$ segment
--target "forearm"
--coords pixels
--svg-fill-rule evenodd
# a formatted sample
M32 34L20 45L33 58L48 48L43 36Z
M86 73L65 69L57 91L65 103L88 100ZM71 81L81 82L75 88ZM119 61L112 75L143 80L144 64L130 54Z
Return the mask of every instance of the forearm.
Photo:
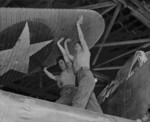
M85 50L89 50L89 49L85 40L84 35L81 28L79 24L77 24L77 26L78 34L81 45L84 51Z
M67 39L64 43L64 45L67 57L71 60L73 61L73 56L70 54L67 43Z
M65 62L69 62L69 59L67 55L66 50L59 44L61 43L57 43L58 46L62 54L65 61Z
M48 71L46 70L48 69L44 69L45 74L50 78L54 80L56 80L56 76L51 73Z
M79 24L77 22L77 27L79 39L82 45L82 43L86 43L85 42L84 36L82 30Z
M88 69L82 69L78 72L77 77L79 84L77 91L73 99L72 106L80 108L84 108L86 107L90 97L94 89L95 85L94 77L93 76L92 72Z
M57 45L60 50L62 54L62 55L66 55L66 53L64 49L60 44L61 43L57 42Z

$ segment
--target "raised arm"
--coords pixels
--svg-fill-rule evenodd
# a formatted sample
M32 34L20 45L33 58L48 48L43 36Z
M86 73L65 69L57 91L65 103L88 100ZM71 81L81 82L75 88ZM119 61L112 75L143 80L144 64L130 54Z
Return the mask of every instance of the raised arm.
M51 73L46 69L49 67L45 67L44 69L44 73L50 78L56 81L56 76Z
M65 40L64 45L66 53L69 59L73 61L74 57L70 54L67 43L71 41L72 40L68 38L68 39Z
M63 38L61 38L61 39L57 41L57 45L59 48L62 54L65 61L65 62L69 62L70 61L67 55L65 50L61 45L60 43L65 39Z
M82 14L77 22L77 26L78 34L81 45L83 49L84 50L88 50L86 49L90 50L89 49L84 38L84 36L82 30L80 26L83 22L83 17Z

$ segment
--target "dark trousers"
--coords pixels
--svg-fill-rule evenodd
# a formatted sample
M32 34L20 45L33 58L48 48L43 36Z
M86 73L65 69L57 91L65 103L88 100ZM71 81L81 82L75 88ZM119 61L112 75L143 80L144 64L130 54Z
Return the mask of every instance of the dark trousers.
M77 76L78 82L79 80L79 85L76 93L74 97L72 102L72 106L79 108L87 109L92 111L97 112L103 113L101 108L100 105L99 105L95 95L93 91L95 86L95 80L91 71L87 69L82 69L78 72Z
M55 102L58 103L71 106L72 104L72 100L76 92L77 88L75 86L71 85L66 85L68 86L65 86L61 89L60 98Z

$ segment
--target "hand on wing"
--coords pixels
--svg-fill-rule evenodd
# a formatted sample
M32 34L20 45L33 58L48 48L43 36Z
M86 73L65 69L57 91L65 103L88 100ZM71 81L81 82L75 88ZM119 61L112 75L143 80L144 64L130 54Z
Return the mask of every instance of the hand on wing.
M64 37L60 38L57 42L57 44L60 44L63 40L64 42Z
M82 14L79 18L78 22L77 20L77 25L81 25L83 22L83 16Z
M44 71L47 71L48 67L44 67Z
M72 40L69 38L65 40L67 43L71 42Z

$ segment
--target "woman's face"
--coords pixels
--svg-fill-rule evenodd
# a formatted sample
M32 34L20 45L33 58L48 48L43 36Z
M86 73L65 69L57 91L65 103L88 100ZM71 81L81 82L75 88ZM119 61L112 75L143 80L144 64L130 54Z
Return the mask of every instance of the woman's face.
M60 70L61 69L62 70L66 69L66 67L65 63L61 58L61 61L60 59L58 63L59 63Z
M75 48L76 53L80 52L82 49L81 45L78 43L76 43Z

